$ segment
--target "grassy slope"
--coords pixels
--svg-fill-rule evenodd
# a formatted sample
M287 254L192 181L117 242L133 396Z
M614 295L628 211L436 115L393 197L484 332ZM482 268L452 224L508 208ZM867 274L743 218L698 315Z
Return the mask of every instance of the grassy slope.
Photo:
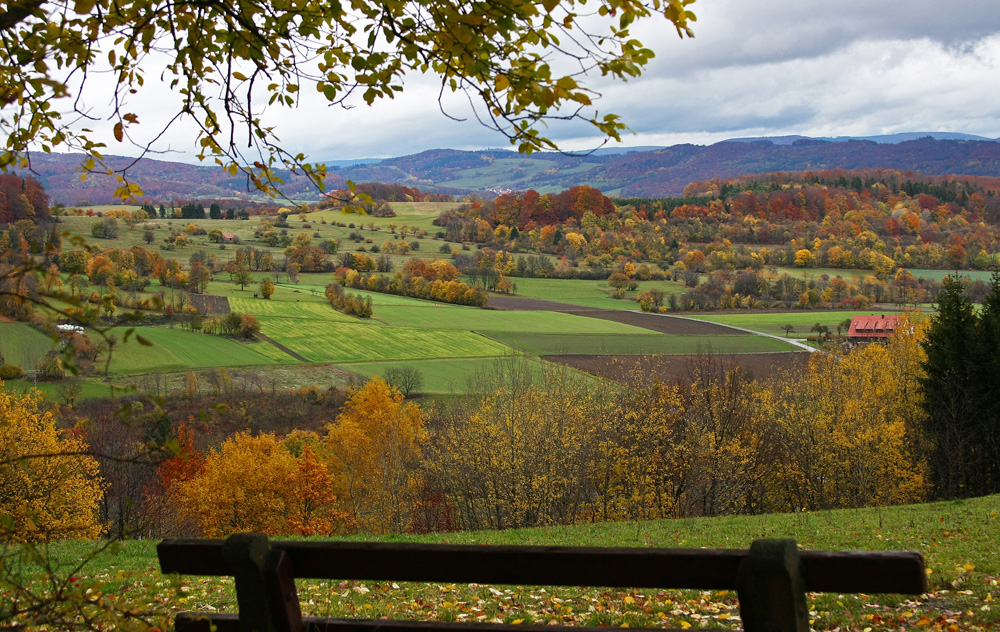
M157 327L143 327L136 330L138 334L152 342L152 346L141 345L133 336L128 342L118 342L112 356L110 372L114 374L134 374L158 371L164 372L223 366L229 367L265 365L292 359L286 355L273 353L264 342L243 343L233 339L182 330ZM124 339L125 327L112 330L120 341ZM99 364L106 360L103 356L98 358Z
M447 395L463 393L467 390L469 378L477 372L487 370L499 363L506 362L505 358L468 358L466 359L438 359L391 361L378 361L358 363L340 363L338 367L365 378L377 375L384 375L388 369L398 367L410 367L419 371L424 382L419 390L424 395ZM529 366L540 371L544 368L540 361L528 359Z
M24 368L31 368L58 344L50 337L34 329L25 323L10 322L2 321L0 325L0 350L7 364L15 364Z
M931 592L921 597L850 595L822 595L811 597L811 626L818 630L849 629L896 630L912 628L934 630L982 630L1000 627L1000 610L992 609L993 600L999 598L1000 550L1000 497L993 497L924 505L772 515L612 523L488 532L473 532L373 538L383 540L460 543L591 546L744 548L755 538L793 537L805 548L844 550L917 550L926 557ZM515 588L494 593L480 587L426 586L306 582L302 589L308 613L374 617L382 616L455 619L459 614L485 610L508 622L520 618L526 622L570 621L589 624L645 626L736 626L736 596L729 592L624 591ZM229 584L213 579L183 578L181 592L156 573L155 542L125 542L119 549L99 556L89 567L88 576L107 579L108 589L134 593L148 589L165 599L174 598L175 608L193 609L208 606L232 611L235 606ZM69 562L80 558L89 549L85 543L60 543L53 546L54 553ZM139 575L133 584L116 579L119 572L137 571ZM567 602L555 610L553 596ZM420 599L423 605L410 610L414 599ZM175 601L183 593L184 604Z
M810 330L814 324L819 323L828 327L830 331L835 333L838 325L858 314L875 312L855 312L842 310L836 311L755 312L747 312L724 314L693 314L689 316L702 320L732 325L769 334L784 336L785 332L782 327L787 324L793 325L795 329L789 335L793 338L803 338L811 334L815 336Z
M543 279L539 278L514 278L517 296L554 301L584 307L633 310L638 309L638 305L632 300L620 300L609 297L612 291L606 280ZM639 293L655 289L662 290L666 295L683 293L684 289L681 284L669 281L641 281L636 291L629 293L629 299L634 299Z
M376 316L385 323L396 326L431 327L489 332L498 331L553 333L570 331L580 334L648 334L648 330L610 321L555 312L539 311L531 312L482 310L477 308L449 306L425 302L421 305L396 305L380 307Z
M465 331L391 327L385 327L368 323L349 324L332 322L269 317L261 317L260 321L263 333L301 355L311 362L353 362L371 360L434 358L487 357L508 354L509 348L473 333Z

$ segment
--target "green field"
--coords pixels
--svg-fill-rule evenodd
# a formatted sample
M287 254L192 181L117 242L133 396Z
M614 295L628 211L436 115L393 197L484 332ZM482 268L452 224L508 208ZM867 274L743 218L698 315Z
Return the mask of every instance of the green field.
M839 276L847 280L851 280L855 277L874 276L875 272L871 270L859 269L829 268L816 267L812 268L786 267L776 267L775 269L778 275L787 274L795 278L806 279L817 279L826 274L830 279Z
M877 312L869 311L803 311L789 312L753 312L722 314L690 314L691 318L735 326L767 334L785 336L784 325L790 324L795 327L789 336L793 338L803 338L816 333L809 330L817 323L827 326L832 334L836 334L837 326L856 315L880 313L887 313L886 310ZM846 327L843 331L846 335Z
M338 210L329 210L312 213L307 216L312 220L317 222L324 219L328 222L350 223L366 226L371 223L380 228L385 228L391 224L396 226L398 231L402 226L416 227L426 231L432 235L443 228L433 226L432 222L444 211L457 207L460 203L450 202L397 202L390 204L397 216L390 218L381 218L368 215L361 215L350 213L346 214ZM391 235L385 233L385 239L391 239Z
M419 371L423 380L420 392L425 395L448 395L466 392L470 377L479 371L488 370L492 367L507 360L507 357L496 358L440 359L354 363L337 364L339 368L366 378L376 375L384 376L387 369L407 366ZM526 360L530 366L539 372L543 371L543 364L536 360Z
M974 280L981 280L985 282L989 282L993 274L991 271L973 270L956 271L952 270L924 269L911 269L910 272L917 278L929 279L941 282L945 276L958 276Z
M493 332L490 336L524 352L538 355L553 354L596 354L600 355L639 354L685 355L711 352L728 354L735 353L758 353L795 351L790 345L775 339L749 335L723 335L701 336L664 334L627 335L536 334L529 333Z
M637 310L638 306L634 299L639 293L655 289L663 291L665 295L682 293L685 289L681 284L670 281L640 281L636 291L628 293L628 299L615 299L610 296L613 291L606 280L553 279L536 278L511 278L516 285L515 296L533 298L564 303L575 306L614 309Z
M492 357L509 353L509 348L469 331L384 327L374 324L349 324L312 320L303 320L275 317L261 317L262 333L305 357L310 362L329 362L338 363L402 359Z
M0 322L0 350L7 364L14 364L26 369L32 368L51 350L57 347L57 343L49 336L42 333L25 323L7 322Z
M499 331L549 333L573 332L579 334L648 334L648 330L607 320L579 316L557 312L539 311L525 312L517 311L484 310L479 308L437 304L423 301L421 305L401 305L379 306L375 317L389 325L409 327L430 327L442 329L460 329L484 332Z
M292 358L264 342L243 343L230 338L161 327L137 327L135 332L151 342L152 346L141 345L134 335L124 343L124 335L127 328L117 328L108 332L119 340L112 353L110 372L117 375L177 371L223 366L228 367L264 365L283 362L293 362ZM106 358L102 354L97 363L102 366Z
M420 535L352 536L340 539L462 544L714 548L746 548L755 538L795 538L802 548L836 550L912 550L923 554L928 571L929 592L920 597L849 594L810 595L811 627L816 630L996 630L1000 624L1000 610L992 603L1000 597L997 581L1000 577L1000 517L997 512L1000 497L990 497L920 505L780 514L591 524L496 531ZM616 626L681 628L711 626L732 629L738 625L735 591L635 591L629 590L503 587L495 595L481 586L368 582L350 582L347 590L336 582L301 582L304 614L427 619L455 620L463 605L486 601L500 602L503 620L521 619L525 624L565 623ZM99 591L123 598L145 596L154 606L156 617L166 618L176 608L232 611L236 609L231 580L186 576L175 580L159 575L154 541L125 541L95 556L78 577L100 583ZM88 542L61 542L51 545L50 556L69 564L86 558L94 546ZM595 620L594 604L602 605L602 616ZM417 599L419 614L410 609ZM563 604L556 612L548 604Z

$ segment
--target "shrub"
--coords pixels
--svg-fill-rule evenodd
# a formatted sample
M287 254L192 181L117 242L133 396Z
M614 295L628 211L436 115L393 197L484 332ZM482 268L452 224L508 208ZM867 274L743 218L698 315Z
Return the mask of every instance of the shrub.
M0 379L4 380L15 379L19 378L23 376L23 370L20 366L13 364L7 364L0 366Z

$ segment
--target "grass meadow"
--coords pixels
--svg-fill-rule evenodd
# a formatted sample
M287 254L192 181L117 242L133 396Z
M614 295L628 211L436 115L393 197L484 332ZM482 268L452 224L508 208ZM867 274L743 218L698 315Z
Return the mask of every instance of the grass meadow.
M722 314L703 313L690 315L692 318L740 327L754 331L785 337L784 325L789 324L794 326L794 330L789 333L790 338L804 338L815 333L810 330L817 323L827 326L832 333L836 333L838 325L863 312L839 310L841 311L801 311L779 312L746 312ZM869 311L863 313L887 313L883 311ZM846 327L842 330L846 334Z
M756 538L792 537L804 548L839 550L916 550L925 556L930 591L921 596L826 594L810 596L810 622L813 630L994 630L1000 627L1000 610L992 607L999 597L1000 559L995 553L1000 547L1000 497L991 497L920 505L780 514L593 524L499 531L378 536L379 541L444 542L452 544L488 544L694 548L745 548ZM300 582L304 613L319 615L459 620L478 612L508 622L686 628L690 627L739 628L735 591L654 591L587 588L427 585L386 582ZM165 620L175 609L236 611L231 580L192 577L170 578L159 575L153 541L126 541L96 556L81 575L102 583L98 589L121 598L145 598L155 605L155 614ZM65 542L50 545L51 554L69 566L85 558L91 550L91 543Z
M633 299L640 293L655 289L661 290L666 295L683 293L685 289L682 284L671 281L640 281L636 291L628 293L628 299L615 299L610 297L613 290L605 280L552 279L536 278L515 278L516 289L515 294L522 297L554 301L576 306L594 308L636 310L638 306Z
M389 369L407 367L418 371L423 381L420 392L425 395L448 395L465 393L469 386L469 378L481 371L490 371L507 361L506 357L411 360L380 362L347 363L337 364L338 368L348 371L364 379L377 375L384 376ZM529 370L535 370L540 374L544 369L544 364L537 360L527 360Z

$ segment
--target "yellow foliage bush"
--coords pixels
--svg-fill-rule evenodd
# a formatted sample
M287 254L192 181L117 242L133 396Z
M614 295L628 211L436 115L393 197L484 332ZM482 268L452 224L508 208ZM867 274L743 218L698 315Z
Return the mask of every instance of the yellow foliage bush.
M0 381L0 515L5 519L0 530L0 539L26 542L65 539L95 539L102 533L102 526L98 520L98 506L103 494L97 461L86 453L87 448L84 443L57 429L53 413L42 410L42 396L37 392L21 395L6 390Z
M200 536L220 538L236 532L252 531L278 535L329 535L353 531L353 525L348 517L338 509L328 473L307 444L297 458L272 434L253 436L246 433L237 433L208 455L202 473L190 479L178 482L172 490L172 498L180 518L194 524Z
M421 485L419 466L426 435L423 413L415 403L404 401L404 396L379 377L374 377L351 395L334 424L328 425L324 443L328 465L339 495L344 501L352 517L364 531L375 533L401 532L407 529L412 519L411 511L416 504Z

